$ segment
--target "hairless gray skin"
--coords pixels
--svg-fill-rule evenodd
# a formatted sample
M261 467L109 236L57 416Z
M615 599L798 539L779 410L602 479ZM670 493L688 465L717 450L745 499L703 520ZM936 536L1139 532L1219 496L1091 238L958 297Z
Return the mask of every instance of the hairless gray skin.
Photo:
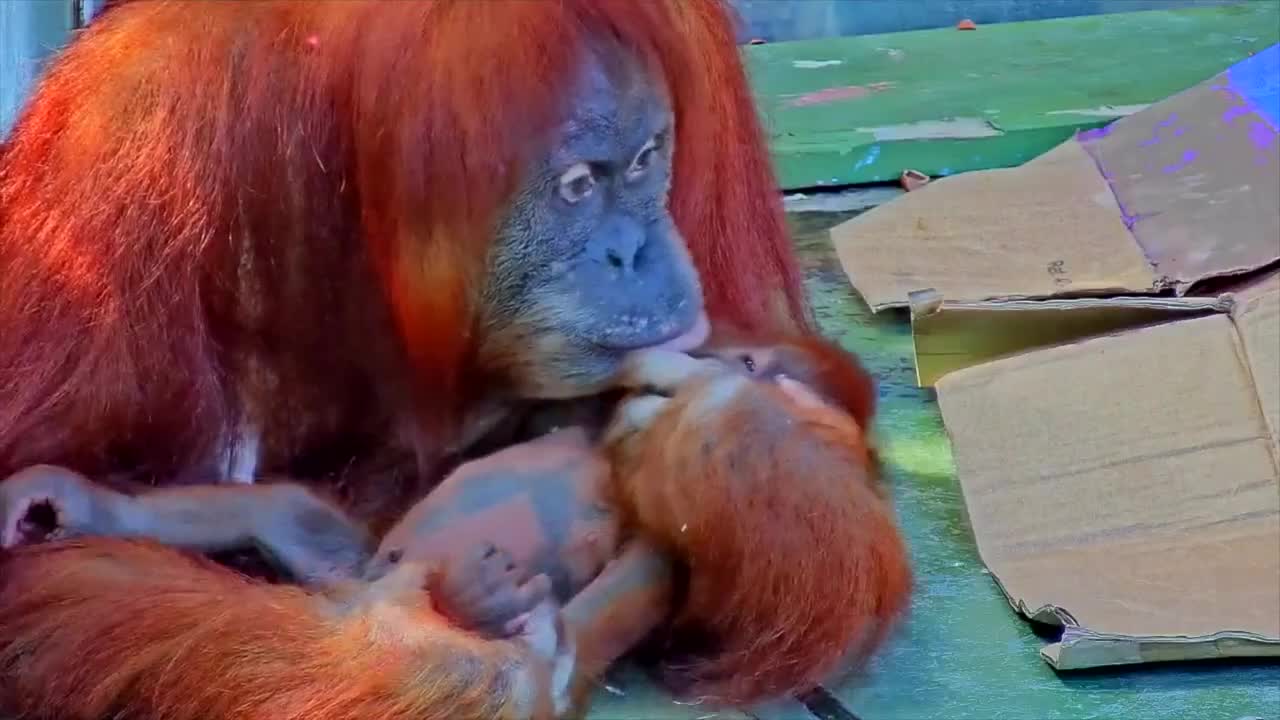
M705 338L706 326L697 274L667 206L674 138L671 110L662 90L627 54L605 51L586 67L585 80L572 112L550 154L536 162L499 231L484 299L490 343L500 349L497 358L481 352L481 365L502 367L523 383L519 389L525 396L543 398L582 395L585 385L603 389L627 351L668 343L687 350ZM538 352L514 354L511 349L533 341ZM519 366L503 366L509 359Z

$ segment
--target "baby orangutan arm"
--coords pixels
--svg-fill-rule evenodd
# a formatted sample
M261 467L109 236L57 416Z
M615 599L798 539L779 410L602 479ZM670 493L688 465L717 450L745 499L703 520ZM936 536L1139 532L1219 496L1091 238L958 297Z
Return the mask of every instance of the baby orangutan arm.
M149 539L176 548L207 552L256 548L271 562L304 584L321 584L355 575L369 554L371 542L366 531L336 507L299 485L287 483L252 485L212 485L161 488L133 496L113 491L67 469L53 466L32 466L0 482L0 546L6 548L62 537L89 536Z
M611 664L633 648L663 622L670 615L673 589L673 571L668 558L645 540L637 538L628 542L617 557L610 562L599 575L571 600L563 609L564 620L577 643L579 673L585 678L594 679L606 671Z

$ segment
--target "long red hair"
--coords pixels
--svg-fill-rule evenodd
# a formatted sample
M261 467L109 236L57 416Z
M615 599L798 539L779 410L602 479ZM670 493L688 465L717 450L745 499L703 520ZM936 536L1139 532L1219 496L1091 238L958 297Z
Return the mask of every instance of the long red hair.
M710 316L753 330L806 328L809 318L758 118L735 45L731 11L723 0L434 0L383 2L355 1L337 3L123 3L103 15L52 64L0 157L0 472L36 459L96 468L92 460L117 452L106 440L127 427L132 446L163 447L177 469L207 456L244 407L230 391L221 352L237 343L218 314L249 290L233 285L248 237L251 257L287 289L294 277L271 264L291 252L315 253L313 275L339 274L359 244L377 269L363 286L323 287L334 297L380 296L428 431L446 433L477 382L467 375L478 332L473 311L493 230L531 152L561 113L591 37L608 34L662 73L673 101L677 140L671 207L702 276ZM292 339L314 349L301 369L314 376L328 353L356 353L364 348L332 347L332 332L318 316L312 328L292 310L266 307L261 322L286 324ZM112 67L104 58L140 54L148 57ZM331 388L351 385L334 369Z

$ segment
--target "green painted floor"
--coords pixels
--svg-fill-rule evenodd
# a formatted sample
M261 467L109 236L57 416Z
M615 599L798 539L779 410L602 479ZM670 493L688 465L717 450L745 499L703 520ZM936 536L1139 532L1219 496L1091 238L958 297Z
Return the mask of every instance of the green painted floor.
M788 189L896 180L905 167L936 175L1020 164L1062 142L1077 130L1091 128L1201 82L1252 53L1280 41L1280 1L1249 0L1238 5L1171 11L1152 11L983 26L971 33L948 29L782 43L746 48L749 70L771 138L781 185Z
M886 449L898 513L912 551L918 586L910 617L865 677L830 689L859 720L1231 720L1253 717L1280 720L1280 664L1180 664L1083 675L1057 675L1037 656L1043 642L1011 609L979 560L952 465L950 449L932 393L915 387L909 327L903 315L872 315L850 287L825 231L855 213L797 213L789 216L810 296L823 331L860 354L882 383L882 406L877 432ZM678 706L630 672L614 683L626 696L601 691L590 715L591 720L684 720L743 717L693 706ZM763 720L813 720L804 710L783 710L757 714Z

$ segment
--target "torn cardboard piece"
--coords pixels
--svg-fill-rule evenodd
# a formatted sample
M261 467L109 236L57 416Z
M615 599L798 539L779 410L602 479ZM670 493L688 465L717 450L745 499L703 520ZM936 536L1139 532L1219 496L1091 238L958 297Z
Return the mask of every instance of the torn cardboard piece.
M1273 272L1280 259L1280 72L1279 45L1201 85L1070 142L1017 169L979 172L938 180L833 229L833 242L854 285L874 310L910 305L919 383L935 386L980 555L1019 614L1063 628L1060 640L1042 649L1042 657L1058 670L1217 657L1280 656L1280 273ZM1258 276L1213 298L1194 295L1212 278Z
M1250 81L1255 74L1269 75L1273 87L1280 82L1280 44L1242 62L1216 78L1170 98L1142 112L1078 136L1081 144L1095 160L1111 186L1126 222L1162 285L1169 285L1182 294L1200 280L1248 271L1280 259L1280 139L1269 115L1275 96L1261 97Z
M917 382L920 387L931 387L947 373L1020 352L1170 319L1230 311L1232 304L1228 298L1199 298L1127 297L1031 300L994 300L983 302L949 302L934 290L910 294L911 318Z
M1048 297L1070 291L1078 293L1155 292L1154 271L1124 224L1120 208L1091 156L1072 140L1018 168L973 172L940 179L831 229L836 252L851 281L874 311L907 305L909 292L932 287L951 301Z
M1272 118L1280 99L1272 72L1280 66L1280 44L1199 85L1095 131L1087 133L1018 168L975 172L940 179L832 229L832 241L850 280L874 311L907 306L909 293L931 287L954 302L1036 298L1150 294L1169 289L1185 295L1201 280L1255 270L1280 260L1280 138Z
M937 382L938 399L953 448L957 470L981 557L1019 614L1064 628L1060 641L1041 650L1045 660L1059 670L1160 661L1280 655L1280 477L1276 418L1280 411L1280 283L1274 275L1260 287L1228 298L1233 311L1169 322L1029 352L950 373Z

